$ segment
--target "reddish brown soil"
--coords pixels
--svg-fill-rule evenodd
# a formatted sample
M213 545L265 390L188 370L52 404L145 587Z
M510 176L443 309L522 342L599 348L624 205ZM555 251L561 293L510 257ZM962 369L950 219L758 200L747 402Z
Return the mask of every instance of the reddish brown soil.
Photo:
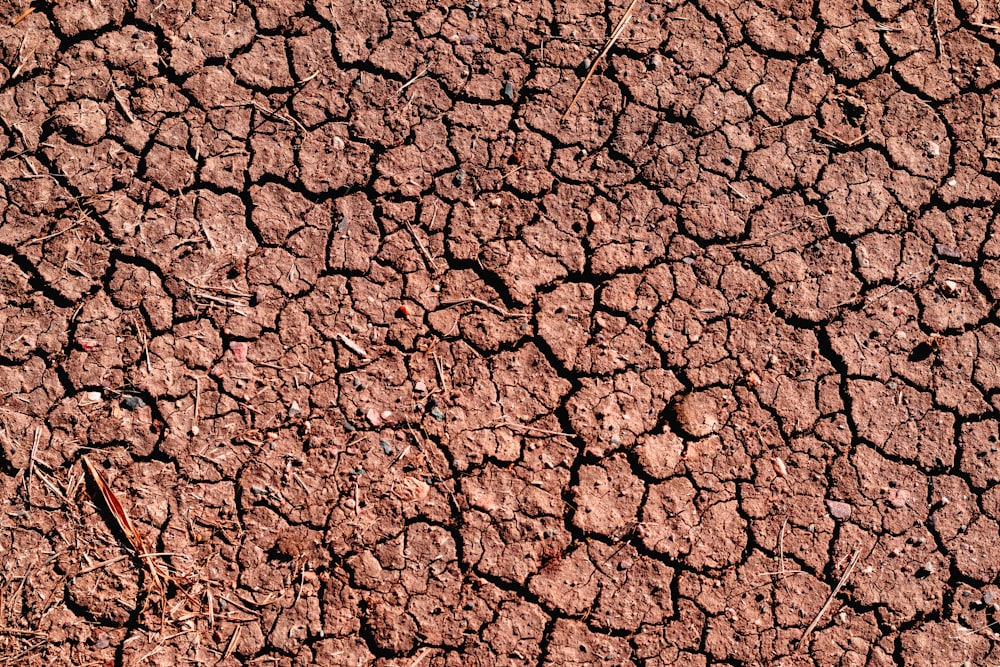
M630 22L564 121L562 114L626 7L626 2L284 0L0 1L0 663L24 665L926 665L997 664L1000 566L1000 234L999 10L979 2L637 2ZM100 468L170 579L164 600L81 466L83 456Z

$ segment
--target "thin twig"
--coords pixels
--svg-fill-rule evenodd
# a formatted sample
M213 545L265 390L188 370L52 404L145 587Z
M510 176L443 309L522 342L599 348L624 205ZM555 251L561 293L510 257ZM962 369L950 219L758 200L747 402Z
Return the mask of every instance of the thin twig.
M783 577L785 572L784 561L784 552L783 543L786 527L788 520L786 516L779 531L778 543L779 553L779 575Z
M23 20L28 16L36 10L33 2L27 10L26 10L13 21L11 25L15 26Z
M436 354L431 354L434 361L436 370L438 375L438 380L442 391L447 393L449 391L445 380L445 376L442 362L441 361Z
M519 429L542 434L555 436L572 437L576 437L576 434L550 430L519 424L512 422L504 421L496 425L499 427L505 427L513 429Z
M366 357L368 356L365 350L352 340L342 333L338 333L336 336L350 351L360 357Z
M46 635L45 638L29 646L16 654L1 658L0 659L0 664L5 664L19 661L21 659L40 647L50 643L50 641Z
M38 631L25 630L9 627L0 627L0 635L6 635L31 638L46 637L46 633Z
M504 181L509 177L522 169L524 165L518 165L502 175L501 180Z
M296 85L301 87L308 83L314 79L320 74L321 70L316 70L310 75L299 81Z
M23 576L21 577L21 581L18 587L13 596L11 596L12 599L16 599L20 598L21 594L24 589L27 579L31 573L32 569L36 566L36 561L32 561L29 565Z
M126 104L124 99L119 94L114 84L112 79L109 78L108 84L112 94L123 114L130 123L134 124L137 121Z
M295 607L299 600L301 596L304 584L304 572L306 568L306 564L304 562L300 568L299 577L299 584L298 589L292 603L289 607Z
M621 35L632 16L633 9L638 0L632 0L619 22L605 44L604 48L598 56L593 62L590 69L578 88L570 104L560 120L560 123L564 121L576 104L600 63L605 58L607 54Z
M7 81L16 79L21 72L26 62L26 59L23 53L24 46L26 42L27 35L23 35L17 54L17 58L18 64L14 71L11 74ZM29 59L34 53L34 49L27 56Z
M424 259L427 264L428 268L432 274L437 274L438 271L432 257L429 252L417 236L413 227L408 221L404 219L404 223Z
M210 285L205 285L196 283L186 278L179 276L180 280L192 287L198 290L202 290L216 292L229 296L246 299L250 299L254 295L247 293L238 291L230 288L222 287L217 287Z
M761 237L732 243L726 246L730 248L759 247L763 246L771 239L780 235L794 231L800 228L806 223L824 219L826 216L812 216L804 218L797 222L775 230Z
M425 647L413 658L408 667L417 667L432 650L431 648Z
M806 645L806 640L816 627L824 614L829 608L835 598L849 578L861 554L860 546L855 553L837 584L816 616L803 634L799 641L798 652Z
M408 444L394 460L389 464L388 468L390 469L397 463L401 460L408 454L411 449L411 445Z
M195 383L195 391L194 412L192 430L193 435L198 435L199 429L200 394L200 377L194 377Z
M770 571L765 571L753 574L756 577L768 576L781 578L797 574L804 574L809 573L805 570L797 569L799 570ZM756 588L760 586L753 586Z
M297 120L293 117L272 110L266 107L262 104L256 101L254 101L249 104L262 113L298 127L303 133L308 133L308 130Z
M412 78L403 84L397 91L396 96L400 95L404 90L413 84L425 75L429 69L425 67L425 68Z
M967 628L962 628L963 634L952 635L949 639L954 640L963 638L969 635L981 634L985 631L1000 624L1000 619L983 626L977 629Z
M134 317L134 324L136 331L140 338L140 341L143 347L146 367L148 375L152 376L152 370L150 356L148 346L148 341L140 325L138 317Z
M261 615L258 611L251 609L244 604L236 601L229 597L219 595L219 599L224 601L228 604L235 606L240 610L257 618ZM250 603L261 607L255 603Z
M60 498L64 502L68 502L66 495L57 487L41 469L36 469L35 474L53 493L56 497Z
M829 141L841 144L846 147L854 147L861 143L871 132L870 130L853 139L844 139L839 136L821 128L816 127L812 129L819 135Z
M248 307L247 305L233 300L215 296L199 292L193 295L197 298L204 299L210 301L236 308L244 308Z
M124 554L116 557L101 561L79 571L77 576L81 576L114 564L130 557L129 555L124 555Z
M31 479L35 471L35 463L37 450L41 435L41 427L37 426L34 432L33 443L30 453L29 460L28 471L25 480L25 484L26 500L29 508L31 503Z
M513 315L509 312L501 307L493 304L481 299L473 297L468 297L464 298L439 302L443 308L448 308L460 305L471 304L475 304L493 311L505 318L513 316L522 317L530 317L530 315L521 314Z
M938 15L939 14L938 7L938 0L933 0L932 7L932 14L933 34L935 41L936 51L936 55L940 60L942 53L942 47Z
M902 289L910 280L923 274L928 273L933 270L933 266L927 268L918 270L911 273L902 279L886 291L880 294L876 298L876 300L881 300ZM855 302L858 298L857 296L838 304L834 307L842 307Z
M26 241L19 246L23 248L33 244L45 242L60 235L70 231L80 225L80 220L63 229L45 236L33 238Z

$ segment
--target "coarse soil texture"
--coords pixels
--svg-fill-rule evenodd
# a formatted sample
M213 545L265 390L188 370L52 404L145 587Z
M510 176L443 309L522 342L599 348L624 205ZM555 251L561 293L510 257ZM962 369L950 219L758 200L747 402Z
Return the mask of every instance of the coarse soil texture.
M1000 416L1000 216L1000 7L971 0L444 1L408 0L0 0L0 665L473 665L976 665L1000 663Z

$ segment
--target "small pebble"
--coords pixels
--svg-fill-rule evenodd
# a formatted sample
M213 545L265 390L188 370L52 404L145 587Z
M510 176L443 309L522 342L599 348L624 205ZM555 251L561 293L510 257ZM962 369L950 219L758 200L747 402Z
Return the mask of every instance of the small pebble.
M649 68L655 70L662 66L663 62L662 56L658 53L652 55L649 59Z
M893 508L898 509L905 508L910 497L909 492L904 489L891 489L888 494L887 498L889 503Z
M391 456L394 454L394 450L391 444L387 440L381 439L379 442L381 448L386 456Z
M603 217L601 213L596 209L592 209L589 214L590 219L593 224L599 224L603 221Z
M94 642L94 647L97 649L104 649L110 647L110 637L108 633L102 630L95 630L93 634Z
M237 341L234 341L229 344L230 351L232 352L234 359L237 363L247 363L247 355L249 348L249 343Z
M100 346L97 340L92 338L77 338L76 341L77 346L82 350L88 352L93 350Z
M132 411L145 407L145 403L139 396L126 396L123 400L121 404L125 409Z
M465 34L460 39L460 43L463 45L472 45L477 43L478 39L477 35L473 34Z
M852 510L852 506L846 502L831 500L827 500L826 502L829 511L832 517L838 520L845 521L851 518Z
M961 260L962 258L962 253L948 245L940 243L934 245L934 251L937 256L944 259Z
M336 151L343 151L345 147L345 143L343 139L335 136L332 140L331 145L332 143L332 148Z
M435 419L439 421L443 421L445 417L445 413L439 409L436 405L430 409L430 413Z
M101 392L97 391L91 391L86 394L88 400L94 402L98 402L101 400L102 396Z
M382 420L378 412L374 409L369 409L366 414L366 419L370 422L372 426L378 427L382 424Z
M419 381L415 384L414 389L415 391L421 393L425 393L427 390L426 384L423 381Z
M288 412L289 417L293 417L301 413L302 411L300 407L296 401L293 401L289 407Z
M456 186L462 186L468 176L464 169L460 169L455 173L453 181Z
M502 97L507 100L513 101L514 97L514 91L512 83L509 81L504 84L502 92Z

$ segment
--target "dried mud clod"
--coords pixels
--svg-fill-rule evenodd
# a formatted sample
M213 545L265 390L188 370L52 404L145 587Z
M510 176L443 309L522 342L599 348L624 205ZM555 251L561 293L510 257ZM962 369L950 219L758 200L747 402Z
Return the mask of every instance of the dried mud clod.
M1000 522L1000 404L998 104L1000 12L986 4L644 2L395 3L352 0L261 0L229 4L62 2L0 5L0 596L0 662L15 664L318 664L995 664Z

